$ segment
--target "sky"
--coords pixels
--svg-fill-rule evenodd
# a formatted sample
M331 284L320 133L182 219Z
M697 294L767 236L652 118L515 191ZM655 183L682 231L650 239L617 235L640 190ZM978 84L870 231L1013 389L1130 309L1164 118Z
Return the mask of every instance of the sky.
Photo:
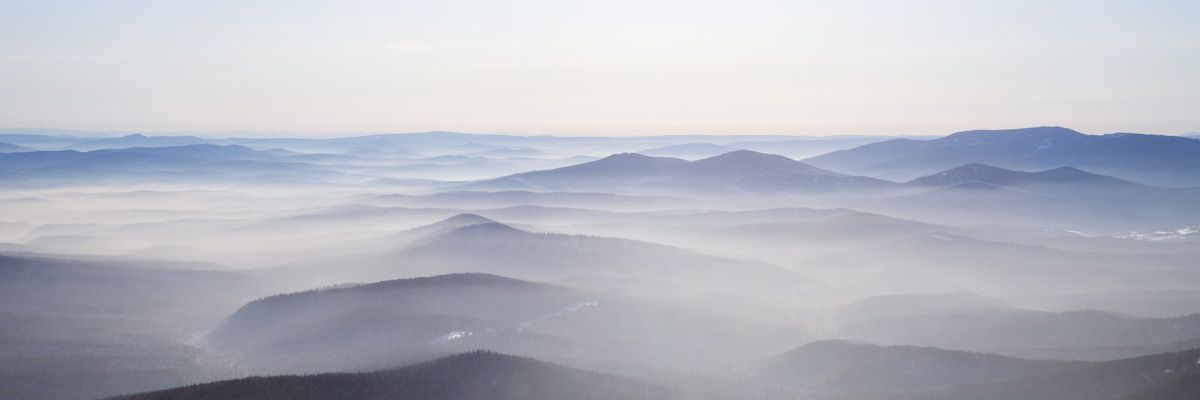
M661 134L942 134L960 130L1059 125L1090 133L1135 132L1176 134L1200 130L1200 1L967 1L701 1L120 1L0 1L0 126L155 132L253 132L294 135L363 132L408 132L438 130L540 134L632 135Z

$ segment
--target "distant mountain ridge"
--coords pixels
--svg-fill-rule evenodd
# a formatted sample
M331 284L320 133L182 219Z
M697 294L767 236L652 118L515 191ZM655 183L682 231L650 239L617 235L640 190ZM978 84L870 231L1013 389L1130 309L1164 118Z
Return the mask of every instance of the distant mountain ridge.
M873 178L850 176L819 168L781 156L745 150L738 150L695 161L628 153L616 154L596 161L550 170L527 172L470 184L467 188L482 188L502 190L561 190L566 191L615 190L657 192L718 193L816 193L840 190L868 190L889 187L893 183Z
M333 171L322 170L312 165L289 162L268 152L259 151L240 145L220 145L203 143L174 146L150 147L133 147L117 149L100 149L83 152L74 150L38 151L0 153L0 170L8 175L10 180L21 183L34 183L45 182L61 184L83 181L166 180L185 181L223 179L235 181L291 180L334 180L342 175Z
M1100 135L1087 135L1063 127L1038 127L1006 130L982 130L958 132L942 138L927 140L898 139L864 145L852 149L839 151L803 160L816 166L833 170L891 179L906 180L967 164L978 163L1019 170L1040 170L1068 166L1142 183L1171 187L1200 186L1200 142L1177 136L1119 133Z
M194 136L148 136L141 134L130 134L121 137L97 139L85 141L72 145L70 149L85 151L105 149L115 149L135 147L161 147L182 146L202 144L209 144L208 140Z

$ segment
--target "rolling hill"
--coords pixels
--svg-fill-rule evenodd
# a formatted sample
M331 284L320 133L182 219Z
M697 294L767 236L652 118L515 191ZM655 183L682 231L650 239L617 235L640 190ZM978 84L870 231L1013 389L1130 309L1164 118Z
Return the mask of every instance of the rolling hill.
M209 144L209 141L195 136L148 136L137 133L113 138L106 138L87 140L76 143L70 146L71 149L83 151L88 151L104 149L118 149L140 147L148 148L153 147L167 147L186 146L202 144Z
M477 273L467 273L385 281L358 285L345 285L272 296L250 302L236 311L208 336L211 346L237 356L239 366L247 370L272 373L303 373L336 370L369 370L472 349L486 349L547 359L584 360L664 366L712 365L749 354L769 352L773 343L787 342L799 333L769 308L759 307L755 314L745 314L741 305L718 299L674 298L662 294L656 299L589 291ZM712 349L705 352L693 352L699 347Z
M1171 399L1195 399L1196 393L1187 391L1195 387L1200 368L1196 362L1200 354L1200 349L1149 355L1103 362L1036 361L988 354L945 350L931 347L888 346L832 341L824 341L807 344L785 354L754 364L751 374L761 381L792 388L794 392L746 398L794 398L802 396L821 399L872 400L892 399L925 400L972 399L983 400L1022 399L1042 400L1104 400L1160 398Z
M375 254L363 254L334 265L353 265L353 268L318 268L309 272L324 274L343 274L354 279L378 280L406 276L432 275L461 272L484 272L521 279L554 280L576 275L613 278L630 278L658 280L703 290L743 293L774 294L821 285L815 281L798 273L768 264L727 259L663 245L618 238L531 232L493 221L459 226L440 225L427 236L403 234L407 243L397 243L397 249Z
M952 351L929 347L903 346L885 346L839 341L821 341L807 344L781 355L766 360L756 365L755 373L760 378L782 385L820 391L882 392L891 391L911 392L943 389L963 385L1017 380L1055 373L1079 366L1084 363L1019 359L991 354Z
M1092 310L1057 312L995 309L963 312L919 315L885 316L845 322L838 332L845 337L879 343L916 345L1020 355L1030 357L1053 357L1057 354L1071 354L1066 349L1074 348L1102 352L1104 347L1116 348L1131 346L1163 345L1200 338L1200 315L1196 314L1170 318L1144 318ZM1035 349L1046 349L1039 356Z

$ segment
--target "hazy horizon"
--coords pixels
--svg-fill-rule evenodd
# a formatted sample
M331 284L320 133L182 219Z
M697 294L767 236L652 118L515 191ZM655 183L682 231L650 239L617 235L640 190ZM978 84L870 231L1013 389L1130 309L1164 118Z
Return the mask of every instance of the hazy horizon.
M620 138L708 136L714 137L731 136L758 137L802 137L823 138L846 137L911 137L934 138L964 131L1020 129L1027 127L1007 126L999 127L978 127L951 131L909 132L870 132L830 134L821 133L773 132L756 133L736 132L691 132L650 134L590 134L566 132L553 133L501 132L441 130L411 131L302 132L280 131L161 131L139 130L95 130L43 127L0 127L0 134L18 134L22 133L103 138L110 138L138 134L148 136L194 136L209 139L254 138L285 138L330 139L346 137L399 134L447 133L477 135L494 135L528 137L597 137ZM1105 132L1084 131L1061 125L1042 125L1068 128L1087 135L1101 135L1119 133L1132 133L1175 136L1192 136L1200 134L1200 130L1171 133L1152 132L1104 131Z

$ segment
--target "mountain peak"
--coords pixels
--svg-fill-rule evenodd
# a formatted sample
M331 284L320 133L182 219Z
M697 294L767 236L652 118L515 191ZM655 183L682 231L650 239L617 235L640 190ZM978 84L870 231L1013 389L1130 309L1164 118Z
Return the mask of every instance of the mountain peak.
M1094 175L1073 167L1066 166L1039 172L1039 174L1050 176L1073 177L1080 177L1085 176Z
M445 226L466 226L478 224L493 223L497 223L497 221L472 213L460 213L448 218L432 224L432 225Z
M491 224L500 224L496 221L473 213L460 213L445 219L429 224L407 230L400 234L408 236L416 235L420 237L424 237L428 235L453 232L463 228L476 225Z
M496 234L519 233L525 233L525 231L515 228L509 225L493 221L493 222L473 224L456 228L450 234L461 237L482 237Z
M647 156L642 154L631 152L624 152L622 153L616 153L609 156L602 158L605 159L617 160L626 159L643 159L652 158L651 156Z
M743 170L776 170L801 175L839 175L833 172L821 169L781 155L763 153L749 150L737 150L693 162L690 167L698 172L715 173Z

